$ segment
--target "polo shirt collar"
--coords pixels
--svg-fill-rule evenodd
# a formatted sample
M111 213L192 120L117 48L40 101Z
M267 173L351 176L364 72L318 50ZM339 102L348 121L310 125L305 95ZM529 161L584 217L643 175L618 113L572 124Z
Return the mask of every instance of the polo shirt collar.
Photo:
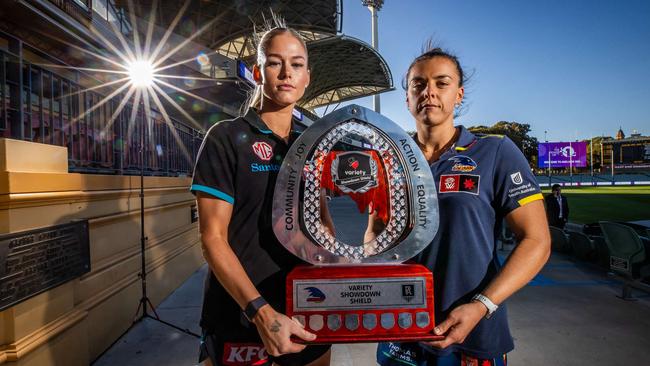
M463 125L459 125L460 133L458 140L456 142L452 147L454 152L461 152L466 150L470 147L476 142L477 138L473 133L466 129Z
M271 135L274 133L268 127L265 123L260 117L256 110L250 107L243 119L256 129L263 134ZM300 123L292 116L292 123L290 132L299 134L304 131L306 127Z
M454 155L461 153L469 148L477 141L477 137L473 133L466 129L462 124L456 127L460 130L458 140L448 149L443 153L437 161L432 164L434 164L440 161L445 160L450 157L449 154ZM417 139L417 134L413 136L413 140Z

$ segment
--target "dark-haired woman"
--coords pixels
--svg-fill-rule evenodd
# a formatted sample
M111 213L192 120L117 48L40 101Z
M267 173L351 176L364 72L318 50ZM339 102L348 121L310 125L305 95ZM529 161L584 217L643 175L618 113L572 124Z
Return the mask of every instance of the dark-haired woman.
M431 269L434 273L435 317L437 324L433 333L444 337L438 341L414 343L383 343L378 346L377 358L380 365L505 365L507 353L515 347L508 326L504 301L533 278L543 266L550 254L550 239L540 190L524 156L509 138L501 136L484 136L474 135L462 126L454 126L454 113L463 101L465 76L461 66L456 57L436 47L417 57L410 66L405 77L406 103L415 120L417 133L414 139L429 161L438 191L440 214L440 226L432 244L417 257L417 261ZM519 243L503 265L497 255L496 240L504 217ZM434 247L439 247L438 253L433 252Z
M201 324L203 331L200 349L200 361L208 365L329 365L329 346L306 346L291 341L291 336L311 341L315 339L315 335L306 331L298 322L284 315L285 300L284 293L286 275L299 261L276 240L271 227L271 209L276 176L285 154L302 128L292 118L292 112L296 102L302 97L310 79L306 45L298 33L281 26L264 33L258 45L258 61L253 73L258 86L247 111L242 117L218 123L210 129L206 136L198 156L191 189L197 195L203 251L210 268L205 285Z

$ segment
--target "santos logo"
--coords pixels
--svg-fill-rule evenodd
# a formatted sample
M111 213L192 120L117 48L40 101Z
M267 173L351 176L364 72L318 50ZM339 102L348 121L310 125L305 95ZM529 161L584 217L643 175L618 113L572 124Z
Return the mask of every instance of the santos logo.
M251 172L262 172L279 171L280 169L280 165L276 164L264 164L252 163L250 166Z

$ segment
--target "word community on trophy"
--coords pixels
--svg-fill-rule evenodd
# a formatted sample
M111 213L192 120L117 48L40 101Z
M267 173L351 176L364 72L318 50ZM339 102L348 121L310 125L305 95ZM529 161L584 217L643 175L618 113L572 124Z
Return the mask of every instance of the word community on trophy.
M287 314L303 324L306 329L317 334L316 343L370 342L388 340L402 341L440 339L432 331L435 325L433 309L433 275L426 267L406 262L430 244L438 229L438 205L433 178L425 158L407 134L397 125L385 117L363 107L351 105L331 113L309 127L292 146L280 168L274 195L273 226L276 236L289 251L309 264L296 267L288 276L286 286Z

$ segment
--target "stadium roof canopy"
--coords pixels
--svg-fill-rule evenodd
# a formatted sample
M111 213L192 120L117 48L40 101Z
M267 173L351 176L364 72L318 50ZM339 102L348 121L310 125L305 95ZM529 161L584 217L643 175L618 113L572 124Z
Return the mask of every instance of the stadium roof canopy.
M303 98L298 104L305 109L312 110L317 107L387 91L393 88L392 77L388 66L384 59L369 45L357 39L346 36L336 36L308 43L309 56L312 75L310 84Z
M155 21L159 27L166 28L173 24L178 14L182 12L186 14L176 25L175 33L186 38L195 37L193 41L228 58L243 60L250 68L256 57L255 41L255 30L261 28L272 12L281 16L289 26L299 31L307 41L312 72L312 79L303 99L297 104L310 112L317 107L383 92L394 88L390 70L384 59L369 45L357 39L337 34L341 32L342 6L341 0L324 0L320 1L306 0L188 0L188 2L178 1L159 1L155 14ZM153 1L137 1L135 12L140 19L148 19ZM128 1L122 0L118 4L128 11Z
M332 36L341 31L342 3L338 0L203 0L163 1L141 0L134 4L134 13L143 20L150 18L152 4L157 3L155 14L155 22L160 26L165 28L174 23L178 14L185 14L177 23L176 32L186 38L196 36L195 41L232 59L248 59L255 54L255 29L262 29L266 19L270 19L273 14L278 14L286 21L287 25L299 31L309 41ZM117 0L118 5L129 11L128 0Z

